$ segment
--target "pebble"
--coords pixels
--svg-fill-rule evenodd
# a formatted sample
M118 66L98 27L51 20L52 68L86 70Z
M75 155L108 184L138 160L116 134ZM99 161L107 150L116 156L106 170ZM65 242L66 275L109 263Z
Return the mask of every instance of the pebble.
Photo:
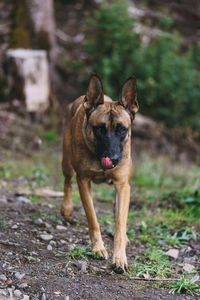
M168 250L165 254L175 259L177 259L179 255L179 250L175 249L172 249Z
M24 283L22 283L16 287L20 288L18 289L24 289L28 287L28 285L25 281Z
M68 228L62 225L57 225L56 228L58 230L62 230L60 231L64 230L68 230L66 229Z
M2 274L1 276L0 274L0 280L5 281L7 280L7 277L6 276Z
M22 294L23 293L19 290L15 290L14 293L14 294L16 297L20 297Z
M49 242L50 245L56 247L57 245L56 241L52 240Z
M41 233L40 238L45 241L49 241L49 240L53 239L53 236L49 234L42 234Z
M34 219L34 224L37 225L42 225L44 223L42 219L40 218L36 218L38 219Z
M67 244L67 241L66 240L62 240L61 238L60 243L63 244Z
M22 299L23 300L30 300L30 297L28 295L24 295Z
M49 244L47 247L47 249L48 251L52 251L53 249L53 247Z
M46 296L44 292L41 296L41 300L46 300Z
M16 196L16 201L21 203L28 204L29 203L30 205L31 201L27 198L22 196Z
M52 227L51 224L50 224L46 222L44 224L46 228L51 228Z
M0 198L0 202L3 203L7 203L7 198L5 196L1 196Z
M24 272L23 274L18 273L20 272L15 272L15 278L19 280L20 280L25 276Z
M87 271L87 263L88 262L79 260L75 262L74 263L80 272L81 271L82 273L86 273Z
M11 229L17 229L18 228L18 224L17 226L16 224L12 226Z

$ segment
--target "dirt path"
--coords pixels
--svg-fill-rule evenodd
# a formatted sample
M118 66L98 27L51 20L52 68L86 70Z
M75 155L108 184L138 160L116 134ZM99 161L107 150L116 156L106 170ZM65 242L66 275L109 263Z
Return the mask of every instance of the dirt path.
M57 206L53 206L47 199L42 203L20 203L24 199L11 195L5 198L1 193L1 216L5 216L4 225L0 233L0 274L5 275L6 279L0 281L0 299L14 299L8 296L13 293L15 299L89 299L194 299L193 297L181 295L179 296L169 295L169 290L161 287L158 288L158 284L132 280L126 275L117 275L110 270L109 266L111 259L108 262L100 261L90 258L86 262L81 259L77 260L67 260L65 253L76 247L84 246L88 245L89 241L86 222L81 206L76 206L71 223L64 223L59 218L59 209L60 199ZM128 254L129 262L135 256L139 254L140 250L135 247L132 241L128 248ZM103 230L103 236L106 243L111 248L113 242L111 237Z

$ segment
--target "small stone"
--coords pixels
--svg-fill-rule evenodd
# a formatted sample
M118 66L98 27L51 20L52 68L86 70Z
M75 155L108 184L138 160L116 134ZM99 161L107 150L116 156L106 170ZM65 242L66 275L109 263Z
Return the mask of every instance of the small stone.
M22 300L29 300L31 298L27 295L23 295L23 296Z
M18 273L20 272L15 272L15 278L19 280L20 280L25 276L24 272L23 274Z
M46 222L44 224L46 228L51 228L52 227L51 224L50 224Z
M49 251L52 251L53 247L49 244L47 247L48 252Z
M7 203L7 198L4 196L0 196L0 202L3 203Z
M66 227L62 225L57 225L56 228L57 230L61 230L62 231L67 230L67 227Z
M53 236L50 234L42 234L41 233L40 238L45 241L49 241L49 240L53 239Z
M20 288L18 289L24 289L28 287L28 285L25 281L24 283L22 283L16 287Z
M49 243L51 246L55 246L56 248L57 244L56 241L51 240Z
M27 198L22 196L16 196L16 201L21 203L28 204L29 203L30 205L31 201Z
M8 294L8 290L6 289L0 289L0 296L7 296ZM7 299L6 297L5 299ZM0 297L0 299L1 299L1 298ZM3 297L3 299L4 299L4 298Z
M34 224L37 225L42 225L44 223L42 219L40 218L38 218L34 220Z
M172 249L168 250L165 254L175 259L177 259L179 255L179 250L177 249Z
M11 227L13 229L17 229L18 227L16 224Z
M191 273L195 268L193 265L186 263L183 265L183 268L186 272Z
M61 239L60 242L60 243L64 245L65 244L67 244L67 241Z
M40 300L38 298L34 297L32 297L31 300Z
M2 281L6 281L7 279L7 277L6 276L2 274L1 276L0 274L0 280Z
M79 270L83 273L86 273L87 271L87 263L88 262L79 260L75 262L74 263L78 269Z
M20 297L22 294L20 290L16 290L15 289L14 294L16 297Z
M46 300L46 296L44 292L41 296L41 300Z

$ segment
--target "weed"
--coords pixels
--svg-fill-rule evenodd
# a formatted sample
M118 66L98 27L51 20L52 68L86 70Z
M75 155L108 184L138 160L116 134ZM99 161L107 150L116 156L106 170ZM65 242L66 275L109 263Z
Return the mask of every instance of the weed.
M169 275L170 271L169 265L167 263L163 262L158 263L154 261L149 261L144 263L138 262L136 262L131 269L132 269L132 272L136 272L136 276L147 275L149 275L155 277L167 277L165 276Z
M2 230L5 230L7 226L6 220L4 216L2 215L0 215L0 226Z
M192 295L192 296L196 295L200 295L200 285L195 282L199 281L199 276L195 276L190 279L187 278L183 276L184 277L181 277L180 281L173 283L170 286L171 289L170 289L169 293L174 294L176 293L179 294L187 293Z
M173 235L172 236L168 235L166 238L166 242L170 245L176 245L182 247L187 246L191 239L192 240L196 240L197 238L196 233L194 229L195 228L183 227L185 228L176 229Z
M88 256L95 258L100 258L100 255L99 254L95 254L87 249L91 246L89 245L85 247L84 246L75 248L69 252L65 252L67 253L65 254L67 259L82 259L88 261Z

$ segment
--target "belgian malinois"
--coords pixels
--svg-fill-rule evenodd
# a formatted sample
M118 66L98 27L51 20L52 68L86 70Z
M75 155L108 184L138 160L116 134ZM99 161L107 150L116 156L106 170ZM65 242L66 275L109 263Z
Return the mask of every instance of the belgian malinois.
M87 218L89 229L89 233L92 244L92 249L94 253L99 254L101 258L107 259L108 255L102 239L100 230L93 204L91 193L91 180L95 183L103 183L101 182L113 183L116 191L115 208L115 215L116 229L114 241L113 268L115 272L122 273L127 269L126 246L127 241L126 230L127 219L130 199L130 185L129 183L132 171L131 146L131 124L139 107L137 99L136 85L136 81L135 77L129 78L122 87L121 93L117 102L112 101L108 96L104 95L102 83L100 79L97 75L93 74L90 79L86 95L76 99L71 108L69 117L64 134L62 168L65 179L64 186L64 199L61 206L61 213L68 219L73 209L71 180L75 170L81 199Z

